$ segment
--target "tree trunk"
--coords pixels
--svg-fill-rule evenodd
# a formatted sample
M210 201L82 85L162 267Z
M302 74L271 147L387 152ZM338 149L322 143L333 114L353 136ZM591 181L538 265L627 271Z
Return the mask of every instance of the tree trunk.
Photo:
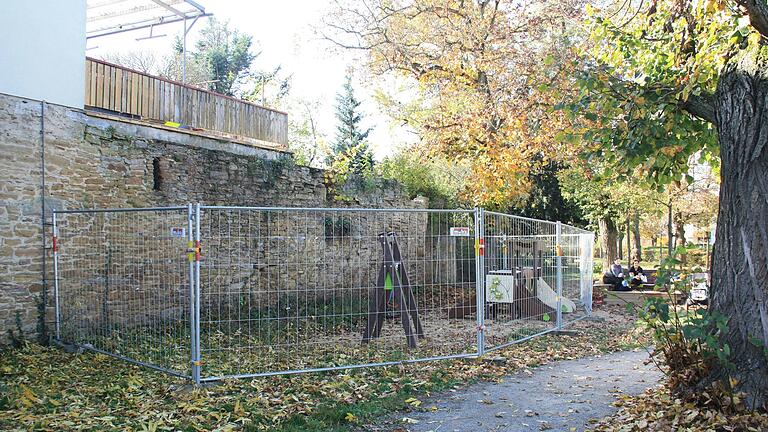
M617 246L617 236L618 234L616 226L610 217L605 217L598 220L598 224L601 248L603 254L602 258L603 264L603 271L605 272L609 270L612 263L618 257Z
M637 261L642 261L642 250L640 230L640 219L639 212L635 209L633 223L633 227L635 250L636 252L633 258L639 260Z
M731 371L718 364L707 381L729 377L738 379L737 390L745 392L748 397L746 403L753 408L768 404L768 358L763 350L768 344L768 55L764 46L762 57L753 50L744 50L731 59L720 77L715 98L715 122L718 132L722 165L721 172L720 204L713 257L711 301L713 310L728 317L728 332L721 338L730 348L735 369Z
M618 231L617 236L618 249L618 253L617 258L618 258L623 261L624 259L623 241L624 237L623 230L622 231Z
M627 247L626 252L628 264L628 268L631 265L632 255L631 241L632 237L631 232L630 217L628 214L626 225L626 238L627 244L626 242Z
M683 218L682 212L677 211L674 216L675 234L675 247L681 246L685 246L686 242L685 235L685 222Z
M671 198L667 208L668 213L667 218L667 256L671 256L674 248L674 242L672 224L672 209Z
M675 248L686 245L684 222L682 212L679 211L674 213L675 237ZM683 253L678 258L682 261L683 265L687 265L687 253Z

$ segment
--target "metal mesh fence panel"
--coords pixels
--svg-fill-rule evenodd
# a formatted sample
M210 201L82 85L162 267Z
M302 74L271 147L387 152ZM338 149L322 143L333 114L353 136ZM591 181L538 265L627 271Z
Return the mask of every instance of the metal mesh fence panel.
M126 211L120 210L54 212L56 335L59 341L72 344L185 377L189 375L190 347L189 313L190 281L189 263L186 256L188 221L187 208Z
M474 211L237 208L203 207L201 213L200 334L203 380L224 377L287 373L476 354L476 324L474 320L456 319L456 314L471 315L475 299Z
M557 281L555 257L556 233L556 224L485 211L483 220L485 245L483 272L484 285L482 293L485 301L485 334L486 350L498 348L553 329L556 321L556 285Z
M56 339L198 381L339 369L477 355L534 337L581 319L591 313L593 233L575 227L481 210L220 207L193 205L154 209L54 211Z
M492 350L523 341L540 334L550 331L591 313L591 262L592 244L581 241L588 238L589 232L554 222L544 221L492 212L483 212L483 234L485 245L485 253L483 259L483 279L485 350ZM582 280L589 280L589 284L583 284Z
M562 316L564 325L591 314L592 310L593 266L593 256L594 234L586 230L562 224L560 243L562 250L562 271L563 275L562 290L563 299L568 302L568 313L564 307Z

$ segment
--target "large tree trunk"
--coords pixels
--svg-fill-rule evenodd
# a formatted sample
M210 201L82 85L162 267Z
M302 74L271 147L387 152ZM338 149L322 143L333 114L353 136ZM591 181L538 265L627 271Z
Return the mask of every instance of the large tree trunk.
M615 224L610 217L605 217L598 220L598 224L600 240L601 250L603 254L602 259L604 272L608 271L613 261L618 258L617 243L618 232Z
M720 78L715 98L715 122L718 131L722 164L721 175L720 204L713 258L711 299L712 309L728 317L728 331L722 338L733 354L730 359L736 366L732 372L722 366L717 366L708 380L731 376L738 380L737 390L744 391L748 396L747 404L752 407L764 406L768 401L768 358L763 350L768 344L768 58L746 50L730 60Z

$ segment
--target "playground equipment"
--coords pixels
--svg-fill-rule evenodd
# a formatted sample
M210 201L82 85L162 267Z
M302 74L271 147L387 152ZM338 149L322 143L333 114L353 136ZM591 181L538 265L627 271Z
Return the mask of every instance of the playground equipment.
M411 288L406 269L402 262L402 258L396 236L394 232L385 232L378 235L378 241L382 244L383 258L377 280L377 285L371 289L367 319L367 323L364 331L362 343L369 343L371 339L380 337L382 329L387 312L388 298L392 298L394 307L399 309L401 321L409 348L417 347L417 338L424 338L424 333L419 316L416 301ZM411 318L413 322L413 329L410 322Z
M494 304L511 304L513 317L521 319L532 318L547 320L558 307L558 295L549 285L542 276L546 266L544 262L546 258L554 259L556 246L552 235L515 235L503 234L494 236L487 236L486 240L490 246L486 260L498 270L489 270L486 276L486 302L490 304L489 309L492 309ZM567 313L575 312L576 308L575 302L564 298L560 303L561 311ZM511 287L511 296L498 296L498 288L494 289L494 284L498 282L500 286Z
M558 303L557 294L546 282L543 278L538 278L536 282L536 296L541 302L553 309L556 309ZM560 300L561 304L562 313L573 313L576 309L576 303L566 297L562 297Z
M513 318L521 318L542 317L546 313L550 313L556 310L556 301L554 306L543 301L538 295L538 290L534 280L534 268L527 268L520 270L502 270L490 271L486 277L486 295L485 299L490 316L495 317L500 309L510 311Z

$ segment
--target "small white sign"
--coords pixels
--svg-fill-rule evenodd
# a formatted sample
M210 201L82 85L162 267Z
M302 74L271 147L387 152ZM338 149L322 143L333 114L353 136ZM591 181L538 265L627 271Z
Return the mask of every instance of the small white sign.
M471 236L470 235L470 228L468 227L450 227L450 236L467 237Z
M173 227L170 229L170 233L171 237L183 238L186 236L186 232L185 228L181 227Z
M506 272L500 271L499 274L489 273L486 277L486 285L485 289L486 301L496 303L514 303L514 295L515 277L509 272L511 274L502 274Z

